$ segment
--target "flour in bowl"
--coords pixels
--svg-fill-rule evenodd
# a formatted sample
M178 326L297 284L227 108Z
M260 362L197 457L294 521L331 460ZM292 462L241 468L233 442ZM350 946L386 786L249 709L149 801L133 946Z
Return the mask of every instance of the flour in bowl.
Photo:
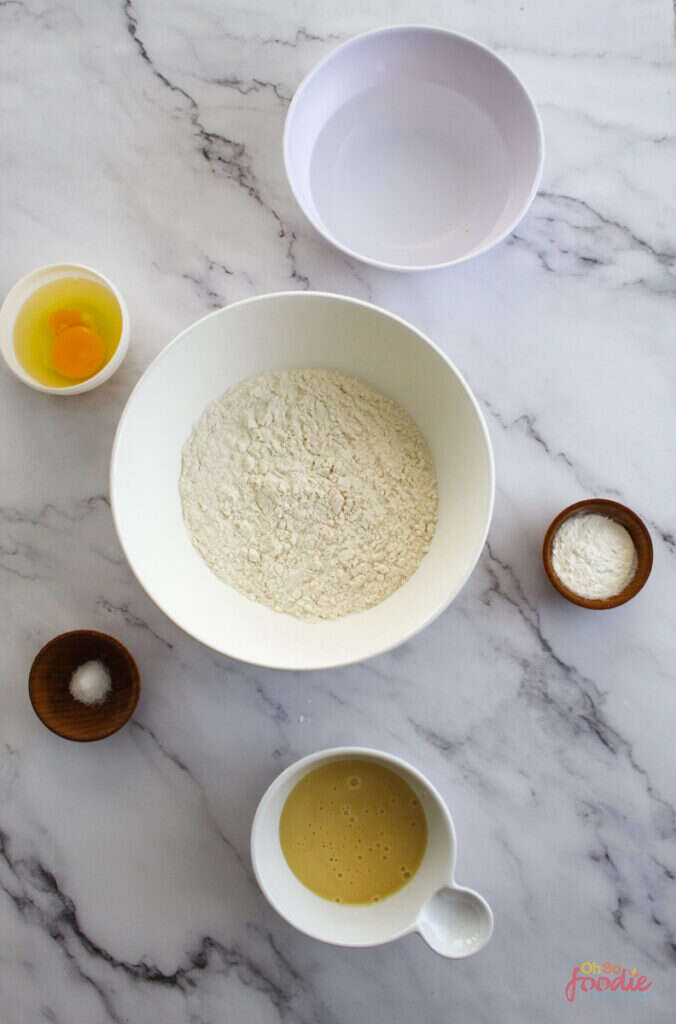
M241 382L206 408L184 447L180 488L184 518L194 545L214 574L247 596L278 611L306 619L334 619L375 606L395 591L413 574L430 546L437 523L438 494L435 470L426 441L412 418L397 404L355 377L329 370L305 369L265 373Z

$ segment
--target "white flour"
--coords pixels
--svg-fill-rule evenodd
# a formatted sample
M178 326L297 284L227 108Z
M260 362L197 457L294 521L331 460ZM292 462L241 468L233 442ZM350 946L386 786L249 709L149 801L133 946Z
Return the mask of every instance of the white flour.
M580 514L567 519L556 532L552 547L552 563L555 573L569 589L582 597L593 599L604 599L614 596L624 589L634 576L637 568L637 557L634 544L628 531L616 520L600 514Z
M436 526L438 502L436 475L426 442L413 420L400 406L356 378L328 370L308 369L267 373L242 382L205 409L184 448L180 487L185 521L193 543L214 574L246 595L277 610L308 619L333 619L371 607L390 595L410 577L429 548Z

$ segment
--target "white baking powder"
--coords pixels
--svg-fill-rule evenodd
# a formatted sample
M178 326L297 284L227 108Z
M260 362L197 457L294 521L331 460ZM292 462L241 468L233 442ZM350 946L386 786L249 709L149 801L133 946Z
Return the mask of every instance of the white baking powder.
M607 599L621 592L628 584L635 574L637 566L637 554L632 538L624 526L615 520L604 515L592 513L576 515L564 521L556 533L552 547L552 563L555 573L568 589L582 597L590 599Z
M357 378L329 370L307 369L267 373L247 380L231 389L205 410L184 447L180 490L185 521L195 547L216 575L252 599L299 618L333 619L366 609L382 601L412 576L429 547L436 528L438 499L436 476L429 449L418 427L404 409Z

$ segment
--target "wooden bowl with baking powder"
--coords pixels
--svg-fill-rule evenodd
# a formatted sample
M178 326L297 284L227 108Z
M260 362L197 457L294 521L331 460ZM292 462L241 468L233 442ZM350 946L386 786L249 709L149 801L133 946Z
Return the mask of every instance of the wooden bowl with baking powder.
M553 587L567 600L581 607L596 610L604 610L620 606L630 600L642 589L651 572L653 560L653 549L650 535L643 521L629 508L617 502L606 499L586 499L575 503L562 510L552 521L545 534L542 551L542 558L545 571ZM555 536L562 524L570 517L584 513L604 515L617 521L625 528L632 538L637 553L637 567L635 575L623 590L609 598L593 599L583 597L568 588L555 573L552 561L552 549Z
M110 736L124 726L135 710L140 694L140 675L135 660L125 646L113 637L93 630L76 630L56 636L39 651L31 667L29 678L29 696L35 712L46 727L63 738L81 742L95 741ZM111 691L101 704L86 704L74 699L68 690L71 677L76 668L89 660L98 660L105 664L111 676Z

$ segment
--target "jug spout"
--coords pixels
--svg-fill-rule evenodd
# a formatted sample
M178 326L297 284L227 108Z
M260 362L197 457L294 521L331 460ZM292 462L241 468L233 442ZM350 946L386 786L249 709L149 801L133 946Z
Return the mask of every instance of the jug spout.
M436 891L423 907L417 922L417 929L423 938L434 951L447 958L463 958L478 952L490 939L493 929L493 914L487 902L477 892L451 884Z

